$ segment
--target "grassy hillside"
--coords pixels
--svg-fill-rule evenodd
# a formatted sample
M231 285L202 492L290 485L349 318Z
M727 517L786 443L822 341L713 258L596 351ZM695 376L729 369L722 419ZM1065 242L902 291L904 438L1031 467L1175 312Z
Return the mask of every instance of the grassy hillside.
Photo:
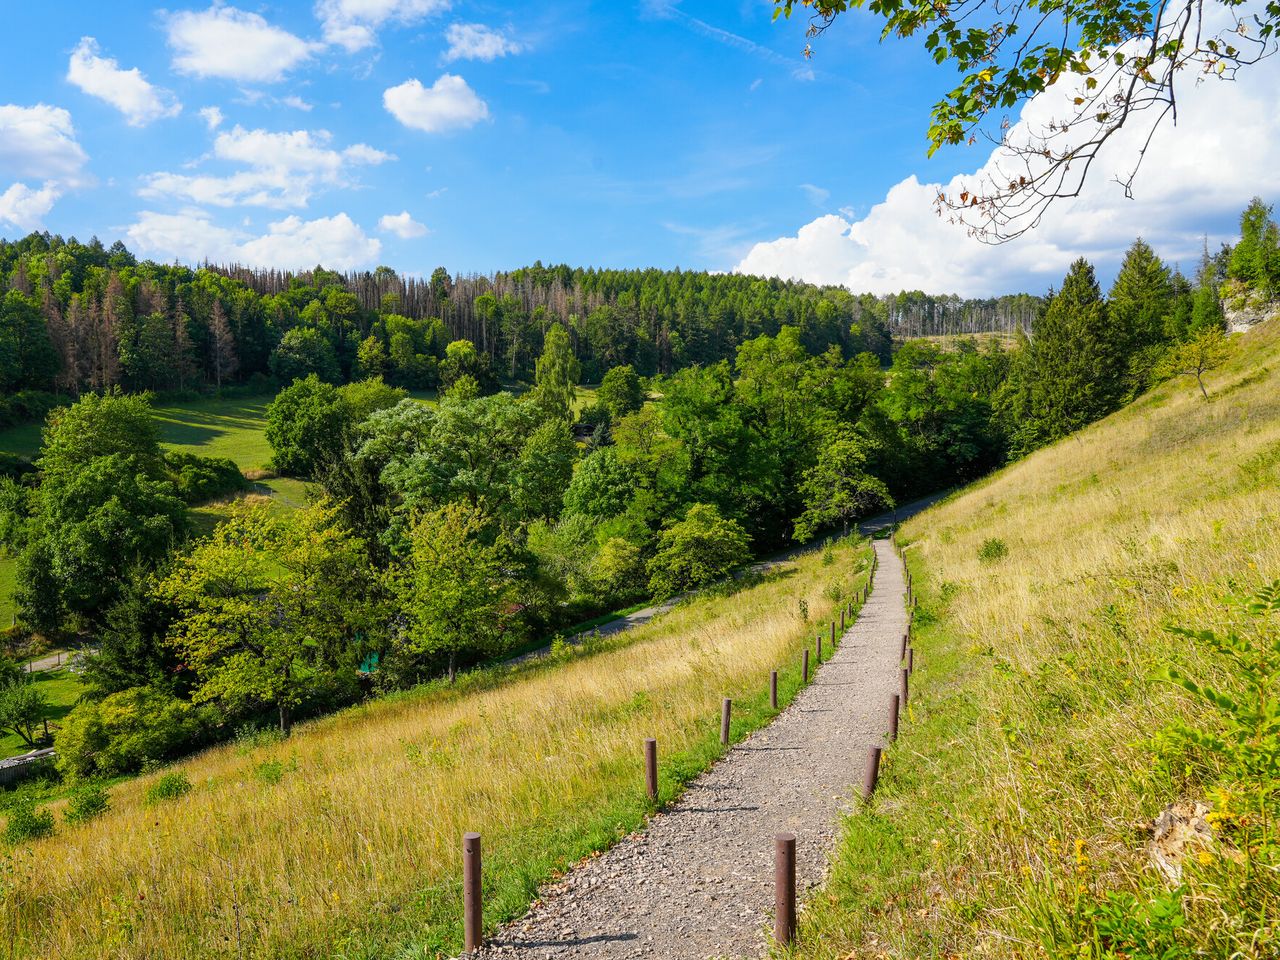
M249 741L218 748L179 766L194 788L179 799L148 805L145 799L159 774L115 786L109 813L83 826L58 825L57 835L18 849L0 906L0 924L16 945L15 955L47 958L370 957L434 956L460 947L460 841L465 829L484 834L487 914L494 921L520 912L542 880L638 825L647 811L641 763L643 737L659 738L664 798L719 755L719 698L734 696L734 738L769 719L768 671L781 669L780 694L788 701L799 685L799 654L839 603L864 583L871 554L866 543L843 542L826 564L820 550L783 563L760 582L742 582L678 607L662 619L586 650L518 668L474 674L451 689L443 683L304 725L286 742Z
M1161 677L1169 666L1243 705L1251 694L1245 671L1206 640L1171 633L1168 626L1240 633L1254 649L1245 659L1258 664L1271 643L1271 718L1280 667L1279 614L1247 616L1238 600L1280 576L1280 324L1274 323L1235 340L1233 360L1208 378L1211 403L1187 379L1165 385L1106 420L1005 470L907 523L901 535L920 596L915 642L918 668L905 741L893 752L874 806L849 820L826 898L815 900L803 928L804 957L1262 958L1280 956L1280 864L1274 834L1277 738L1234 733L1225 713ZM1212 836L1193 842L1180 862L1181 886L1166 879L1149 856L1150 824L1174 801L1203 801L1214 809L1201 824ZM1192 742L1174 730L1180 724L1221 740Z

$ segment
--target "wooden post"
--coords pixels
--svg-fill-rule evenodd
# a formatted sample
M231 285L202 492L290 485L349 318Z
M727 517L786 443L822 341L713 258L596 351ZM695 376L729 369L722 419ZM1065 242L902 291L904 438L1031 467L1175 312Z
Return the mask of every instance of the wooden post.
M896 741L899 726L900 698L899 694L895 694L891 697L889 717L889 739L891 742Z
M730 731L732 700L726 697L722 703L721 734L721 741L722 745L728 745L730 740Z
M483 945L481 842L480 833L465 833L463 838L464 898L464 950L469 953L478 951Z
M647 795L651 801L656 802L658 797L657 764L657 741L653 738L649 738L644 741L645 776Z
M882 748L878 746L874 746L869 749L866 761L862 789L862 794L864 801L870 799L874 792L878 781L878 774Z
M795 891L796 869L796 837L794 833L780 833L775 836L775 920L774 937L778 944L786 946L794 942L796 931L796 904Z
M807 647L803 650L802 667L802 682L807 683L809 679L809 651Z
M771 708L776 710L778 707L778 674L776 670L771 672L770 683L770 696Z

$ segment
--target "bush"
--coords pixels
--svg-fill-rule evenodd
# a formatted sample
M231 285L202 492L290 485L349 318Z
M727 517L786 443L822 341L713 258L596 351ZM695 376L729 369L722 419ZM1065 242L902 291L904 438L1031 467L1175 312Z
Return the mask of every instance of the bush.
M54 817L48 810L37 810L34 804L26 803L12 807L4 832L4 840L11 845L43 838L51 835L54 830Z
M658 552L649 560L650 587L655 597L661 599L704 586L725 577L749 558L747 534L736 521L723 518L713 505L695 504L688 509L685 519L671 526L660 535Z
M85 785L71 794L64 816L65 821L70 824L77 824L87 822L106 812L110 807L108 791L102 785L94 783Z
M998 538L987 538L978 550L978 558L984 563L993 563L1004 558L1008 555L1008 549L1004 541Z
M100 701L81 703L68 714L55 738L58 769L71 780L97 776L112 776L139 771L146 762L169 759L195 746L207 734L207 715L189 703L154 688L135 687L111 695Z
M150 805L176 800L190 792L192 788L191 782L184 772L174 771L163 775L147 789L145 796L145 802Z
M183 452L169 452L164 457L181 499L188 505L200 504L249 489L249 484L237 465L228 458L210 458Z

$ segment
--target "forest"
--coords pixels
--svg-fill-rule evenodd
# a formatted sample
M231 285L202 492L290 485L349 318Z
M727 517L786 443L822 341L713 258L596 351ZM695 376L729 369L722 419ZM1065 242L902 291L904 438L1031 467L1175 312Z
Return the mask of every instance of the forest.
M1280 292L1280 239L1268 207L1256 200L1242 217L1242 238L1184 277L1136 240L1106 295L1083 259L1004 340L895 338L894 301L760 278L654 271L619 273L534 268L483 280L408 282L387 271L351 278L318 269L305 277L139 263L121 246L66 244L40 234L0 248L0 277L7 285L0 321L0 381L11 418L48 414L38 457L4 464L0 484L0 544L17 559L18 623L7 635L11 651L34 639L69 638L85 643L85 696L54 733L60 771L70 779L125 774L268 722L276 727L495 659L610 611L713 584L762 554L844 532L857 518L972 479L1101 418L1164 379L1201 376L1225 359L1222 289ZM152 392L275 388L265 428L275 472L307 482L311 502L294 510L237 497L247 484L234 463L164 449L151 413ZM29 683L6 668L0 723L35 742L43 705ZM210 531L193 522L192 506L223 497L229 515ZM997 308L1016 318L1028 302L1012 297ZM600 384L583 405L577 389L586 380Z

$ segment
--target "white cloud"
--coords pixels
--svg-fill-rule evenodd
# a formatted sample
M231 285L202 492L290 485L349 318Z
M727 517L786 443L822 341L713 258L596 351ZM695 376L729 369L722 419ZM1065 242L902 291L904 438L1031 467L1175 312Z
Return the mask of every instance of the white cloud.
M282 98L281 103L291 108L300 110L304 112L309 112L313 109L313 105L307 102L297 95L292 95Z
M1280 195L1280 101L1270 94L1280 86L1280 65L1272 57L1235 82L1185 83L1179 95L1178 126L1166 125L1156 133L1130 200L1112 177L1126 175L1148 130L1136 120L1113 137L1098 157L1081 197L1052 206L1039 226L1018 239L999 246L985 245L937 214L933 202L941 191L951 195L997 170L1007 159L997 147L976 173L956 176L948 184L922 183L913 175L899 182L860 219L828 214L802 226L795 235L756 244L734 269L738 272L845 285L854 291L881 293L915 289L980 296L1023 290L1037 292L1059 282L1073 258L1087 255L1104 275L1112 271L1135 236L1142 235L1165 257L1190 269L1198 255L1206 228L1235 217L1253 195ZM1076 91L1061 83L1027 104L1012 134L1016 139L1064 113Z
M453 23L446 29L446 36L449 46L442 58L446 62L453 62L460 59L490 61L500 57L521 52L525 48L518 42L510 39L500 32L481 24L471 24Z
M88 158L76 139L71 117L67 110L42 104L26 107L10 104L0 106L0 173L21 178L50 179L73 185L79 181L80 173Z
M44 216L48 214L61 193L53 182L46 182L41 188L33 190L20 182L11 185L0 197L0 222L9 223L23 230L33 230L42 224Z
M814 206L821 207L825 205L830 196L830 191L824 188L808 183L800 184L800 188L809 200Z
M415 78L384 91L384 107L405 126L431 133L438 133L453 129L467 128L489 117L488 105L471 89L462 77L446 73L440 76L429 89Z
M405 211L399 214L382 216L378 223L378 229L383 232L391 233L403 239L412 239L424 236L428 233L427 227L421 223L414 220L409 212Z
M258 266L274 265L288 269L298 269L321 264L332 269L345 270L367 265L377 260L381 250L381 241L367 236L344 212L334 216L308 221L292 216L270 225L268 234L240 245L241 257L245 263Z
M368 236L346 213L308 221L292 216L269 225L268 233L253 238L217 225L201 210L168 215L145 210L125 232L132 246L148 257L164 261L177 260L193 263L208 261L295 270L308 268L320 264L333 269L354 269L375 263L381 251L381 241Z
M83 37L71 55L66 79L91 96L104 100L124 114L129 125L141 127L157 119L176 116L181 112L182 105L170 91L153 86L137 68L123 70L115 59L100 57L97 41L91 37Z
M169 197L204 205L229 206L244 204L272 207L304 207L320 188L351 186L353 167L378 165L395 158L366 144L356 144L339 151L330 147L331 134L325 131L270 132L262 129L246 130L238 125L214 138L213 158L243 165L247 168L224 176L205 174L194 175L160 172L147 177L141 194L150 197Z
M171 15L167 21L168 43L173 52L173 68L179 72L203 78L219 78L245 82L272 82L280 80L290 70L306 60L324 45L309 42L267 22L262 16L230 7L215 5L204 11L185 11Z
M317 0L314 13L320 19L325 40L329 43L342 46L352 53L370 46L376 42L376 30L391 20L406 26L432 15L445 11L451 6L450 0Z
M17 178L0 195L0 221L26 230L39 226L56 201L66 190L84 184L82 169L89 159L77 141L70 114L65 109L41 104L29 107L0 104L0 184L9 177ZM22 181L26 179L39 181L40 187L32 187Z
M199 115L205 122L208 129L212 131L220 126L224 119L222 111L216 105L199 109Z

